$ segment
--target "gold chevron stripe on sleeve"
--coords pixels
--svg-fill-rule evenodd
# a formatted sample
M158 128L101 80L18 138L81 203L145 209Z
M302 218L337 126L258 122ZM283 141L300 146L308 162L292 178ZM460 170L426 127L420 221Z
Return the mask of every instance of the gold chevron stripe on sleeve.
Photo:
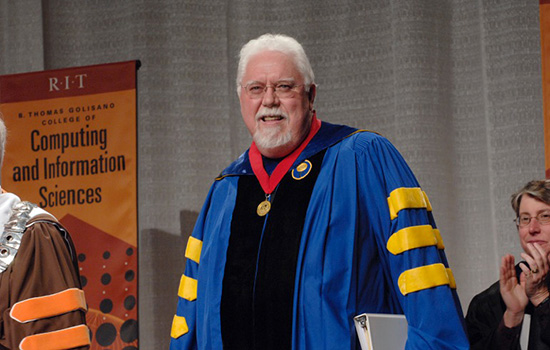
M416 187L417 188L398 188L392 191L387 199L391 218L393 221L398 215L399 211L404 209L419 208L426 208L427 210L431 210L431 206L428 199L427 195L420 188Z
M404 295L414 292L438 286L447 285L456 288L453 275L448 273L448 269L441 263L435 263L437 264L428 265L419 267L404 271L398 278L398 283L401 293Z
M185 334L188 333L188 326L185 317L183 317L175 315L173 319L173 321L171 331L171 337L176 339Z
M184 275L181 276L178 292L178 296L182 297L182 298L187 300L192 301L196 300L197 296L197 280Z
M191 236L190 235L187 245L185 253L185 257L196 262L197 264L198 262L199 264L202 247L203 242Z
M407 227L396 232L390 237L387 243L387 248L392 254L396 255L412 249L423 247L438 245L438 240L436 232L431 225L421 225L417 226Z

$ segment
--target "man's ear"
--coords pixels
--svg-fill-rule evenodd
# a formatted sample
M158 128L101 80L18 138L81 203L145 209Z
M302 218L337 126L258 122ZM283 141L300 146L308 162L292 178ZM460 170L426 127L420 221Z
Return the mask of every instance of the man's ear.
M316 93L316 86L315 84L311 84L308 93L308 98L310 106L310 109L313 109L313 104L315 99Z

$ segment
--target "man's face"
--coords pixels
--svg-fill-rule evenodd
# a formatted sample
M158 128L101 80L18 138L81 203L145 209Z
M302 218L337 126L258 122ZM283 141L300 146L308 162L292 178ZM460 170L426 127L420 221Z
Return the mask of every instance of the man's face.
M270 158L280 158L286 156L299 146L308 133L311 125L312 113L311 113L313 98L309 99L308 94L304 89L302 76L296 67L291 57L280 52L274 51L265 51L253 56L249 61L240 84L246 86L251 83L259 83L264 85L273 86L281 82L290 82L295 85L292 96L279 97L272 87L268 87L265 93L258 98L252 98L241 86L240 99L241 111L244 122L253 138L261 154ZM315 88L312 84L311 97L315 96Z
M523 227L518 227L518 232L523 250L529 254L529 250L527 248L527 243L539 243L547 253L550 253L550 224L542 225L534 218L532 218L529 224ZM519 209L519 213L520 217L524 215L530 217L535 217L541 213L546 212L550 212L550 205L547 204L527 194L522 196Z

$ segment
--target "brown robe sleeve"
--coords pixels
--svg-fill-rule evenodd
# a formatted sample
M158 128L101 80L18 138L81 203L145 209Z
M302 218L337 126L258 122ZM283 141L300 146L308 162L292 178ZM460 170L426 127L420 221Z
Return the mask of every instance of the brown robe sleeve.
M85 324L85 309L79 308L74 310L64 311L60 314L45 317L39 316L29 321L19 322L9 315L15 303L35 298L42 301L45 297L57 294L68 290L80 293L81 287L80 280L74 247L68 233L59 223L53 221L49 215L39 215L29 221L18 252L10 266L0 276L0 348L18 349L22 340L27 336L52 332L56 332L56 339L60 339L57 332L70 328L82 331ZM88 349L88 345L72 347L74 349ZM82 345L82 338L73 344ZM52 338L41 338L41 341L50 341Z

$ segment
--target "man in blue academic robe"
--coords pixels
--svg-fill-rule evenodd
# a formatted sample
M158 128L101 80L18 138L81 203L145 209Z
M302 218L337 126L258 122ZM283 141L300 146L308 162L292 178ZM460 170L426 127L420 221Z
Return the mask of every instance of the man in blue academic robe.
M432 216L429 200L400 154L387 139L377 134L319 121L313 108L316 89L312 70L301 45L288 36L266 34L246 44L241 50L237 78L237 86L243 119L253 138L251 147L219 175L212 186L185 251L187 262L178 292L178 305L171 332L171 349L360 349L353 318L361 313L382 313L405 314L408 322L408 339L406 349L469 349L463 317L452 272L445 257L443 243Z

